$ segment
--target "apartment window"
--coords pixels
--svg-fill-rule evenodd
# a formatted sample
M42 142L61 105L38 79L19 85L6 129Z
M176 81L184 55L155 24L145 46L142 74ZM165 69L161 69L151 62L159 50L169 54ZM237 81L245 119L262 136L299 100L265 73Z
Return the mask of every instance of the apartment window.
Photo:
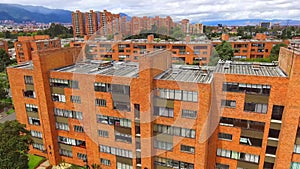
M82 132L80 133L84 132L84 128L81 126L74 125L74 131L77 132Z
M231 156L231 150L227 150L218 148L217 151L217 156L226 157L230 158Z
M184 118L190 118L195 119L197 116L197 111L191 110L187 110L183 109L182 112L181 116Z
M197 50L203 49L207 49L209 47L205 46L194 46L193 49L195 50L199 49Z
M114 109L122 111L125 111L130 112L131 111L130 102L120 102L114 101L113 104Z
M133 169L133 166L132 165L123 163L117 162L117 169Z
M181 145L180 148L180 149L182 152L186 152L194 154L195 150L195 147L185 145Z
M266 150L266 154L269 154L276 155L277 147L269 146L267 146Z
M154 148L159 149L172 151L173 147L173 143L169 142L160 141L156 140L154 140Z
M72 155L72 151L71 150L59 149L59 154L63 156L70 157L74 156Z
M32 86L33 82L33 77L31 76L24 76L25 85L26 84L31 84Z
M234 159L245 161L256 163L259 163L259 155L247 154L248 153L237 152L229 150L222 149L218 148L217 151L217 156L225 157L229 158Z
M229 169L229 165L224 164L216 163L216 169Z
M191 129L177 127L164 125L158 124L154 124L153 132L154 130L154 132L166 134L171 135L184 137L189 138L195 138L196 136L195 130Z
M105 130L98 130L98 133L99 137L109 137L109 132Z
M232 92L241 92L252 93L264 95L270 95L271 86L267 85L257 84L251 84L239 83L225 82L227 83L223 83L223 91Z
M100 162L102 165L110 166L111 165L110 160L102 158L101 157Z
M56 129L61 130L69 131L70 129L69 130L69 125L66 123L56 122Z
M95 99L95 105L98 106L105 107L106 105L106 100L102 99Z
M57 117L58 116L69 118L73 118L76 119L81 120L83 119L82 112L75 111L62 109L56 108L54 108L54 113Z
M30 104L25 104L26 111L29 112L33 112L37 113L38 111L38 107L36 105Z
M269 133L268 137L275 138L279 138L280 130L273 129L269 129Z
M158 89L160 99L161 98L168 99L172 99L186 101L194 102L198 102L198 92L190 91L179 90L167 89Z
M70 96L70 98L71 102L76 103L81 103L81 99L80 96Z
M35 91L31 90L27 90L23 92L24 97L32 98L36 98L36 96Z
M273 169L274 167L274 163L264 162L264 164L263 168L266 169Z
M79 140L78 140L71 138L60 136L58 136L58 142L61 143L74 146L85 147L85 141Z
M99 151L102 152L115 155L128 158L132 158L133 156L132 157L132 152L129 150L117 148L103 145L99 145Z
M232 134L222 133L218 133L218 139L223 140L233 141L232 140Z
M156 157L155 156L154 163L155 165L162 166L170 168L183 169L183 168L188 169L194 169L194 164L189 163L175 160L166 158Z
M40 119L32 117L28 117L28 120L29 124L34 125L40 126Z
M222 100L221 103L222 107L226 107L235 108L236 106L236 101L234 100Z
M38 131L33 130L29 131L31 132L31 136L39 138L42 138L42 133Z
M65 104L66 100L65 95L60 94L52 93L52 100L58 102L64 102Z
M115 141L123 142L127 143L131 143L132 141L132 136L128 134L118 133L120 132L115 131Z
M273 106L271 119L278 120L282 120L282 115L284 110L284 106L274 105Z
M77 158L83 160L83 161L87 161L87 155L86 154L78 153L77 154Z
M79 88L78 81L74 80L68 80L62 79L50 78L50 86L56 87L67 88L72 88L77 89Z
M174 109L170 108L162 107L154 107L154 115L157 116L169 117L173 118L174 116Z
M265 123L261 122L252 121L248 120L237 119L231 118L221 117L220 121L220 125L226 126L239 127L246 129L249 129L257 131L263 132L264 130Z
M300 167L300 162L291 162L291 164L290 169L299 169Z
M94 82L94 89L95 91L104 92L109 92L111 89L111 85L106 83L100 83L96 82L95 84Z
M249 137L241 136L240 139L240 144L242 144L252 146L261 147L262 145L262 139L253 138Z
M97 116L97 122L100 123L112 125L118 126L131 128L131 120L127 119L123 119L115 117L108 116L98 115Z
M300 145L295 144L294 147L294 153L300 154Z
M248 111L253 112L265 114L267 113L268 105L268 104L252 103L245 103L244 106L244 111Z
M259 156L257 155L250 154L244 153L240 153L240 155L239 159L245 161L256 163L259 163Z
M35 143L32 144L32 145L34 149L41 150L39 151L44 151L45 149L43 144Z

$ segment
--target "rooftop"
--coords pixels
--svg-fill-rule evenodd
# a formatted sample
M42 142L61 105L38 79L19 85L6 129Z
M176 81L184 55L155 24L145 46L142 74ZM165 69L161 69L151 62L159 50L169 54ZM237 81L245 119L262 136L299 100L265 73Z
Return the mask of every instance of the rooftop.
M277 62L272 63L268 63L248 62L235 62L229 61L223 62L225 61L219 61L219 62L215 69L215 73L235 74L246 75L262 76L279 77L287 77L285 73L280 69L277 63Z
M138 67L138 63L132 62L128 63L120 62L116 62L104 61L88 60L86 61L78 62L78 63L68 66L56 69L53 71L64 72L69 72L83 74L89 74L111 76L132 77L137 77L139 68Z
M209 83L212 79L212 74L214 67L209 67L207 66L203 67L188 65L172 65L172 68L170 68L161 74L154 78L156 79L165 80L180 81L185 82L204 83Z
M33 65L32 61L27 61L29 62L26 62L19 64L15 66L11 66L14 68L30 69L33 69Z

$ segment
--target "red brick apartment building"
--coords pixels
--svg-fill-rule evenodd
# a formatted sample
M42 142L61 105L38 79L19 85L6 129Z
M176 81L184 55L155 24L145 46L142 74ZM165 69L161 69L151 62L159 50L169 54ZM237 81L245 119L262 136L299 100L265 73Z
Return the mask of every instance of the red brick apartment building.
M4 49L7 53L8 51L8 45L7 41L3 40L0 40L0 49Z
M173 168L194 169L298 169L300 165L300 121L298 89L300 85L300 53L299 46L294 45L287 48L281 48L279 62L269 63L220 62L214 67L206 66L172 65L172 53L164 50L159 50L139 56L138 62L126 62L128 63L90 60L79 55L80 48L70 48L52 49L32 52L32 61L7 68L16 113L17 120L26 125L31 132L35 143L30 147L30 152L48 158L51 164L55 165L63 161L79 165L99 164L103 168L169 169Z
M141 30L151 30L154 24L161 34L169 35L172 28L176 26L180 27L185 34L203 34L203 24L197 23L199 24L191 24L188 19L184 19L178 23L173 22L172 18L169 16L162 18L158 16L152 17L142 16L144 17L139 17L133 16L129 21L127 16L120 16L120 14L114 14L106 10L102 12L94 12L93 10L85 13L78 10L72 13L73 35L76 36L82 36L86 35L99 34L103 36L121 34L124 36L128 36L140 34Z
M52 39L51 40L49 35L37 35L33 36L19 36L17 41L14 44L14 45L16 52L16 59L18 63L26 62L32 60L32 53L33 51L42 50L53 48L61 48L61 42L59 38Z
M222 35L221 39L226 41L230 43L231 44L234 51L234 56L238 58L246 58L250 59L257 58L268 58L270 55L272 47L277 44L281 43L285 43L288 45L289 41L267 39L267 36L264 34L257 33L255 38L250 40L237 40L233 38L230 38L228 34L222 34ZM217 45L222 43L222 41L220 40L213 40L212 43L214 47Z
M99 41L98 42L96 38L92 38L83 42L75 43L77 42L71 42L70 47L77 45L82 46L87 59L98 60L105 60L126 61L130 61L137 62L140 56L155 50L164 49L168 50L172 52L172 63L189 64L201 64L206 65L208 64L212 49L212 46L209 41L194 42L186 41L171 42L163 41L156 42L153 35L149 35L147 39L124 40L104 41Z

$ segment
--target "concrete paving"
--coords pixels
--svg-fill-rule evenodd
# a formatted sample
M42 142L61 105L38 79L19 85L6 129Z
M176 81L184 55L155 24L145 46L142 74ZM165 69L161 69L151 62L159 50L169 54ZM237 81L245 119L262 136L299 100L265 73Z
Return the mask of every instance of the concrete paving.
M2 113L0 113L0 123L4 123L6 121L16 120L16 115L17 114L13 113L9 115L5 115Z
M39 165L36 169L48 169L46 168L50 166L50 164L48 160L47 159L46 161Z

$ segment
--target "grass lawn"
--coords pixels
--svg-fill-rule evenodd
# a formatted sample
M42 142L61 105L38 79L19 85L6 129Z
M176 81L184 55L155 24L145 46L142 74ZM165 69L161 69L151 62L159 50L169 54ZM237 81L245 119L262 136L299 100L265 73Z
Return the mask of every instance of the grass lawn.
M11 115L10 114L14 113L14 109L10 108L12 109L9 109L6 113L7 115Z
M44 157L36 156L37 155L28 154L29 160L28 164L29 168L29 169L33 169L37 167L40 163L44 161L46 159Z

